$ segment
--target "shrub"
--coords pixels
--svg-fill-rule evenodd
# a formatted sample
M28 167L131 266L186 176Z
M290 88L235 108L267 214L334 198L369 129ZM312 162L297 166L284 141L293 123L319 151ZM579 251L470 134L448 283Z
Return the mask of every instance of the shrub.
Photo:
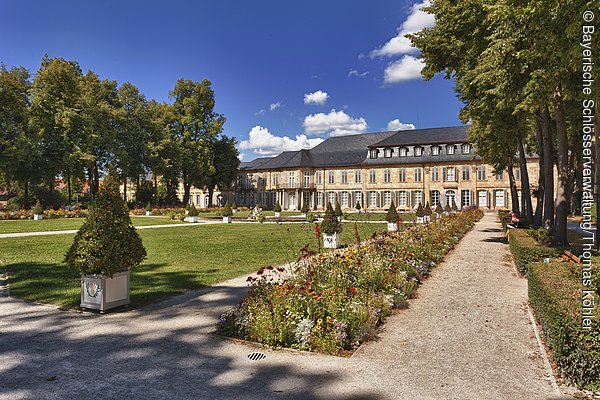
M361 202L357 201L355 207L356 210L360 212L361 208L362 208L360 203Z
M514 259L515 264L520 273L524 276L528 274L528 268L531 263L543 261L542 260L547 257L556 257L560 252L556 249L551 247L543 246L537 243L534 238L529 235L526 230L516 229L511 229L509 232L509 246Z
M304 203L301 208L301 213L303 214L307 214L309 210L309 207L307 202L304 202Z
M194 204L192 204L189 209L188 216L193 217L197 217L198 215L198 211Z
M224 207L222 212L222 216L227 217L229 217L233 215L233 213L229 204L227 201Z
M594 390L600 389L600 308L596 307L591 329L583 329L582 324L582 302L581 265L569 263L556 262L551 264L536 263L530 264L528 279L529 299L535 314L542 328L546 342L552 351L552 356L562 375L572 382L579 386ZM596 293L599 288L595 287Z
M315 214L316 213L308 212L306 218L309 223L312 223L316 221L317 217Z
M321 224L321 229L324 234L332 235L336 233L340 233L342 230L342 226L337 218L333 209L330 202L328 202L325 213L323 221Z
M442 204L438 203L435 209L435 213L439 215L443 213L444 211L444 210L441 205Z
M235 199L231 205L232 210L237 210L238 207L235 201Z
M444 212L449 213L453 210L452 209L448 203L446 203L446 205L444 207Z
M40 200L37 200L36 204L33 211L34 214L39 215L43 214L44 212L43 208L41 204Z
M428 202L427 201L426 206L423 210L424 215L427 216L431 216L432 212L432 210Z
M455 200L453 197L452 202L452 206L451 206L453 211L458 211L458 208Z
M148 202L145 208L145 211L150 212L152 211L152 206L150 202Z
M279 214L282 210L281 206L278 201L277 203L276 201L276 204L274 208L274 212L279 212Z
M419 203L416 213L416 216L421 218L425 216L423 207L421 203Z
M399 219L399 216L397 211L393 199L392 201L387 212L386 219L387 222L392 223L397 223Z
M86 221L77 233L71 246L64 257L66 265L85 274L104 274L111 277L118 272L128 270L140 264L146 256L146 251L138 234L133 226L123 200L119 192L119 182L110 175L105 181L92 208Z
M334 211L334 215L337 217L342 217L343 215L339 201L336 201L335 209Z

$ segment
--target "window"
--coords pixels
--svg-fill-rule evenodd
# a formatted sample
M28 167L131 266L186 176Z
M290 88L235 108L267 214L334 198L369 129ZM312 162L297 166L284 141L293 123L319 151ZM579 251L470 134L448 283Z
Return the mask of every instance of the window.
M456 202L456 194L454 190L447 190L445 194L446 205L447 204L451 206Z
M335 182L335 175L334 171L329 171L328 174L328 183L330 184L334 184Z
M465 181L469 181L470 179L470 167L468 166L463 166L462 169L462 180Z
M478 193L478 206L481 207L487 207L488 205L488 196L487 191L483 190L480 190Z
M423 200L423 192L421 191L414 191L413 194L413 203L412 203L415 207L416 208L420 203L422 206Z
M432 190L431 192L430 190L431 205L432 207L436 207L440 202L440 192L437 190Z
M291 187L291 188L295 187L295 179L296 175L295 172L291 171L288 174L288 179L289 187Z
M451 182L455 182L456 180L456 168L452 167L448 167L447 169L446 167L445 181Z
M391 203L392 198L392 194L391 191L385 191L384 194L384 204L385 206L389 206Z
M331 190L328 194L329 198L328 197L329 204L330 202L332 206L335 207L337 200L336 193L332 191Z
M455 153L455 145L449 145L446 147L446 151L448 155L454 155Z
M516 180L520 180L521 178L521 172L519 167L517 167L513 169L514 175Z
M393 149L389 148L385 148L384 151L384 157L386 158L388 158L392 157L393 151Z
M377 149L374 149L370 150L370 158L373 159L377 159L378 157L378 151Z
M504 176L503 175L503 171L500 172L495 174L495 177L494 177L496 181L500 181L503 180Z
M377 193L378 192L372 191L370 192L369 193L369 205L372 206L377 206Z
M399 156L402 157L406 157L408 153L408 149L403 147L399 148Z
M418 167L414 169L414 181L417 182L422 182L422 168Z
M431 151L433 156L438 156L440 153L440 146L431 146Z
M361 170L355 170L354 175L355 184L356 183L361 183Z
M421 147L414 147L414 156L418 156L416 157L422 156L423 152L423 148Z
M401 191L399 192L398 193L398 206L401 207L405 207L408 205L407 202L407 192L405 191Z
M471 191L469 190L462 190L461 193L461 207L467 207L471 205Z
M317 205L318 207L322 207L324 206L323 202L324 196L323 192L318 192L316 193L317 197Z
M399 171L399 182L406 182L406 169L404 168L400 168Z
M315 179L317 184L321 184L322 182L322 175L321 171L317 171L315 174Z
M196 195L196 205L200 205L201 203L201 197L200 195Z
M310 181L310 171L304 171L303 176L303 183L304 187L309 187Z
M341 206L345 207L349 207L349 193L345 191L343 191L341 195Z
M207 196L206 195L205 200L204 204L205 202L205 207L208 207L209 201L209 197Z
M279 183L279 175L278 173L274 173L272 177L272 182L273 180L272 184L275 186L277 186Z
M348 182L348 172L345 170L343 170L341 174L341 180L343 184L347 184Z
M461 147L463 155L464 154L470 154L471 150L471 145L469 144L463 144Z
M486 166L484 165L479 165L477 168L477 180L482 181L486 180Z
M505 201L504 194L504 190L497 190L494 192L495 202L495 206L498 207L505 207Z
M376 171L373 169L372 168L369 172L369 183L376 183Z
M431 180L435 182L439 181L439 168L437 167L432 167L431 170Z
M359 203L363 208L362 193L359 191L355 191L354 194L355 201L354 205L356 205L356 203Z
M296 209L296 193L292 192L293 193L289 193L289 209Z
M386 183L390 183L391 181L391 173L389 169L385 169L384 172L384 182Z

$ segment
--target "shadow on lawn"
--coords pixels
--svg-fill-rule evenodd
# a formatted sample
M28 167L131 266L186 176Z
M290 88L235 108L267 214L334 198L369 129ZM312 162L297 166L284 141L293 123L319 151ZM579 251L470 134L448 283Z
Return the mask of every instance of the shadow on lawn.
M95 314L64 313L43 307L29 305L10 299L0 299L0 358L4 367L0 384L0 392L9 397L32 397L41 393L52 393L52 398L80 398L97 397L101 392L103 398L183 398L206 399L318 399L322 398L367 399L384 399L383 395L375 390L353 391L350 387L336 384L342 377L335 367L341 362L337 358L319 357L324 364L318 367L305 359L313 355L290 354L260 350L268 355L263 361L250 361L246 354L258 350L253 346L235 343L212 334L220 311L235 304L242 293L239 287L219 286L204 289L199 297L186 301L180 295L177 302L153 306L126 314L110 314L102 316ZM335 396L326 393L326 389L335 386L346 393ZM289 361L297 357L298 363Z

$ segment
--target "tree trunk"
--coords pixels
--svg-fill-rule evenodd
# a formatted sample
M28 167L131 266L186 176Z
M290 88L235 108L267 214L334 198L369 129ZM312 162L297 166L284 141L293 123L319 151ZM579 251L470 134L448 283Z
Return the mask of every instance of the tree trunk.
M521 191L523 207L523 212L527 218L529 223L533 223L533 210L531 198L530 184L529 180L526 157L523 143L520 131L516 135L519 148L519 163L521 179Z
M94 164L93 177L94 191L97 193L99 190L99 171L98 164L95 160Z
M93 201L95 198L95 194L93 180L93 169L90 165L90 167L88 167L88 182L90 198Z
M567 236L568 198L568 144L566 120L564 109L562 90L560 83L557 83L554 89L553 98L553 103L556 117L557 139L557 153L558 181L556 199L555 233L554 240L556 245L563 246L568 245Z
M192 184L184 182L183 184L184 188L184 192L183 201L184 205L185 205L189 204L191 185Z
M209 186L208 189L208 193L209 199L208 208L213 207L213 200L212 202L214 191L214 186L212 187Z
M126 203L127 201L127 179L126 175L123 179L123 198Z
M542 126L544 157L544 202L543 223L545 227L548 224L552 233L554 229L554 187L553 154L551 118L548 108L546 106L542 114Z
M24 179L24 184L23 182L24 189L23 209L28 209L30 208L29 195L29 181L28 179Z
M510 186L511 198L511 207L513 212L518 215L520 214L519 207L518 191L517 188L513 170L512 160L510 160L508 164L508 169L507 167L508 173Z
M543 137L541 123L541 114L538 109L536 112L536 137L538 144L538 153L539 158L538 163L538 188L536 209L535 211L533 223L534 227L539 227L543 225L543 219L544 189L545 178L544 177L544 152Z

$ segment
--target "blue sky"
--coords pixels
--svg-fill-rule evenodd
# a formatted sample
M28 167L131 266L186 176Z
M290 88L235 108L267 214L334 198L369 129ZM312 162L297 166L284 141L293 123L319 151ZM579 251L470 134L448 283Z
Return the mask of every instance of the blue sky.
M149 98L168 101L168 92L178 78L212 81L216 97L216 111L226 115L225 134L236 137L244 162L259 156L312 146L331 135L354 134L384 130L388 128L420 128L457 125L460 105L452 89L452 82L437 77L427 83L418 76L420 64L416 50L409 47L401 34L432 24L432 18L419 11L421 2L377 0L368 2L320 1L285 2L281 1L124 1L0 1L0 61L9 66L22 65L35 72L44 54L78 61L84 70L92 69L102 77L135 84Z

